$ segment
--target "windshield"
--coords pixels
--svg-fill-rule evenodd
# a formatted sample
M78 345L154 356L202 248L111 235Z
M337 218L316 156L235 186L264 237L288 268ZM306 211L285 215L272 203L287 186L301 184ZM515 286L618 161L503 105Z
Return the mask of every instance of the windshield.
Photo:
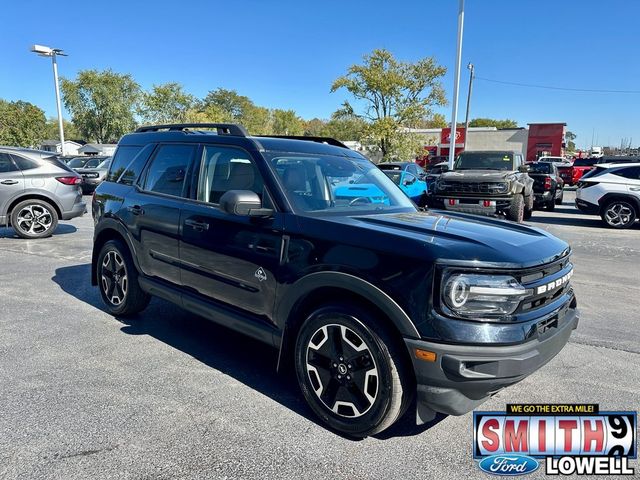
M97 167L97 168L102 169L108 169L110 165L111 161L111 159L109 158L101 162Z
M463 152L455 159L454 170L468 170L472 169L489 170L514 170L513 163L513 154L506 152Z
M94 168L98 166L104 159L105 158L92 158L85 163L84 167L87 168Z
M573 165L576 166L592 166L596 164L598 160L597 158L587 158L583 159L576 159Z
M399 185L400 185L400 181L402 175L400 171L387 170L383 172L392 180L394 184Z
M302 155L286 153L272 152L266 155L281 181L286 195L296 208L306 212L342 213L395 210L399 209L415 211L415 206L407 196L395 185L393 181L372 163L364 159L337 157L325 155Z
M528 164L530 173L534 173L551 174L552 172L552 164L548 162L537 162L539 163L534 163Z
M87 163L88 159L84 158L73 158L68 164L69 167L74 168L81 168Z

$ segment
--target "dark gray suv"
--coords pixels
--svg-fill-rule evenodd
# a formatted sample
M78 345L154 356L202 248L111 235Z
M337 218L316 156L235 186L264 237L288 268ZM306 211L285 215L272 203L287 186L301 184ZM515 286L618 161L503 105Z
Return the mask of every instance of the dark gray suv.
M82 179L78 174L58 160L51 152L0 146L0 226L11 225L20 237L30 239L50 236L55 230L59 220L68 220L83 215L86 211L86 205L83 200L81 187Z

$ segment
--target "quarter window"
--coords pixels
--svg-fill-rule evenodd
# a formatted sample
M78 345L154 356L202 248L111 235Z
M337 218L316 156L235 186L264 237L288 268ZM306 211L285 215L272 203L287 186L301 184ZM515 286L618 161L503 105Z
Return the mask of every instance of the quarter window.
M133 184L139 175L144 164L140 165L134 165L135 162L132 162L136 156L140 151L142 147L138 146L119 146L115 154L107 177L107 181L116 182L119 178L121 183L129 185Z
M636 180L640 179L640 167L626 167L628 168L624 168L611 172L615 175L630 179L634 179Z
M197 199L200 201L218 204L222 195L226 192L232 190L249 190L256 193L263 199L264 183L254 163L247 152L234 148L210 145L204 145L203 153L198 182L197 193Z
M40 165L36 161L18 155L12 154L13 159L16 164L20 170L27 170L36 168Z
M12 160L10 155L5 153L0 153L0 173L6 173L10 172L17 171L18 169Z
M196 145L162 145L159 148L147 172L144 187L145 190L158 193L175 196L183 196L188 167L196 149Z

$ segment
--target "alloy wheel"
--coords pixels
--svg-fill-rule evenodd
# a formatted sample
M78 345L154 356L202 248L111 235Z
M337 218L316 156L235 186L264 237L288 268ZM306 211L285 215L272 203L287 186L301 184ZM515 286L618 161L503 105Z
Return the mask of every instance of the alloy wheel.
M18 213L15 227L19 228L23 232L27 234L34 235L42 234L50 229L53 223L53 216L50 210L43 205L37 204L25 205Z
M624 203L613 203L607 207L604 215L606 222L610 225L616 227L620 226L624 226L628 224L632 221L634 217L634 213L632 209L628 204Z
M312 335L307 345L306 360L306 367L309 380L316 395L329 410L342 417L357 418L369 411L375 402L379 391L379 382L378 369L369 346L357 333L344 325L330 324L321 327Z
M120 254L114 250L110 250L105 254L101 267L101 285L106 298L114 305L120 305L125 299L128 287L128 278L124 261Z

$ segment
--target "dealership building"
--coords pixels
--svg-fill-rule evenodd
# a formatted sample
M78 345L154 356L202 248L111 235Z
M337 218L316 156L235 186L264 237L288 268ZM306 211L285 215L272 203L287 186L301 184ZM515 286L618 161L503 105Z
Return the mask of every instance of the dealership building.
M470 127L466 133L463 127L456 128L455 152L456 154L464 150L488 150L493 151L504 150L521 152L528 161L533 161L542 156L564 156L566 145L565 141L566 123L529 123L527 127L509 128L500 129L493 127ZM425 148L433 155L449 156L451 128L434 129L410 129L409 131L424 137Z

